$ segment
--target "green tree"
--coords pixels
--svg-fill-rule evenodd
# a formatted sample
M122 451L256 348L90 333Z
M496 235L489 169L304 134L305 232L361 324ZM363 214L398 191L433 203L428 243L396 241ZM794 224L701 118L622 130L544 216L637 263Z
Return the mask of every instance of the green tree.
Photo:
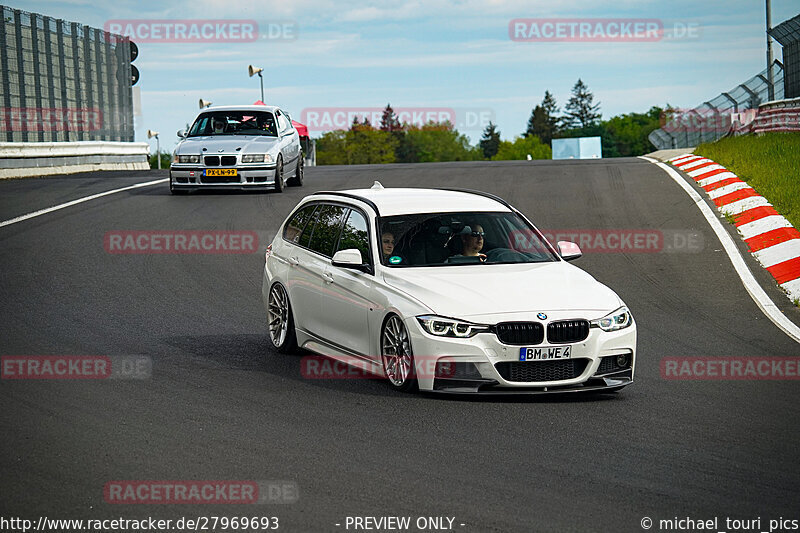
M490 159L494 160L526 160L529 154L532 159L551 159L552 155L551 148L546 144L542 143L536 135L516 137L513 142L509 141L501 141L497 154Z
M602 116L599 112L600 107L600 103L593 104L594 95L589 90L588 86L579 78L573 87L572 91L572 95L565 107L565 115L562 119L562 123L565 129L580 127L585 128L596 124Z
M550 145L552 140L559 132L559 121L557 114L559 110L554 97L547 89L540 105L538 105L533 109L527 125L527 128L523 136L528 137L534 135L539 137L546 144Z
M316 140L317 160L318 165L391 163L395 161L395 143L390 133L381 131L374 128L366 121L360 122L356 119L349 130L328 132Z
M346 142L345 149L348 164L361 164L390 163L395 162L395 143L390 133L379 130L371 126L369 120L365 118L362 123L358 123L356 119L345 137Z
M380 130L386 132L392 132L397 131L403 129L399 121L390 104L387 103L387 105L383 112L381 120Z
M479 146L482 151L485 158L490 159L497 154L501 140L500 139L500 133L497 129L495 124L490 121L483 132L483 136L479 144Z
M317 165L341 165L348 164L346 150L346 138L347 132L343 130L337 130L322 134L316 141Z
M634 156L643 155L652 151L652 145L649 141L648 136L651 132L659 127L663 111L660 107L653 106L647 113L629 113L613 117L603 123L607 134L614 143L617 153L621 156Z
M397 158L401 162L430 162L453 161L465 161L482 159L479 150L470 146L467 137L455 130L449 122L440 123L430 122L420 127L414 126L406 126L402 149L404 158Z

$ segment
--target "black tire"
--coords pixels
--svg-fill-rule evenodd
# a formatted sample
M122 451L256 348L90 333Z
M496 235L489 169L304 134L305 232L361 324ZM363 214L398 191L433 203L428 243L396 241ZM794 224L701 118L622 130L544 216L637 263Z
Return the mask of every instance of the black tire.
M283 162L282 157L278 156L276 164L275 177L275 183L274 188L276 192L282 192L284 188Z
M279 353L286 354L296 353L297 349L297 342L291 305L289 301L288 294L283 286L279 283L274 283L271 288L268 301L267 322L270 340L275 348ZM275 323L280 320L280 324ZM285 329L282 327L285 323Z
M380 337L380 350L383 369L391 388L400 392L411 392L417 390L418 386L415 370L415 363L408 333L400 317L396 315L389 315L384 322ZM387 350L394 353L387 354Z
M303 186L304 170L304 160L301 152L299 156L297 165L295 175L287 181L287 185L292 186Z

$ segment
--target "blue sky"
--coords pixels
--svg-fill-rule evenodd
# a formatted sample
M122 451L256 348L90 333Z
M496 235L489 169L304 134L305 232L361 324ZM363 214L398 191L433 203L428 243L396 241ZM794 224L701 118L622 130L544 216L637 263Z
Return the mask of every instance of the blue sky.
M349 2L326 0L198 0L171 2L135 1L56 0L15 2L9 6L102 28L108 20L175 19L253 19L264 33L272 22L291 22L296 28L295 38L226 43L140 43L138 60L143 115L136 118L136 140L143 141L148 128L161 132L161 149L171 149L177 140L175 132L196 116L200 97L218 104L252 103L261 96L257 77L248 78L247 64L265 67L266 103L282 106L299 120L305 108L375 108L391 103L393 107L474 109L492 113L504 139L510 139L524 131L532 107L540 102L546 89L551 91L562 108L576 79L581 77L601 104L603 116L645 111L655 104L692 107L736 86L765 67L766 58L764 1L752 0L709 1L553 0L532 2L487 0L440 0ZM518 18L597 18L662 19L667 29L682 24L699 28L699 36L689 39L666 39L655 42L513 42L508 35L509 21ZM798 0L772 0L773 25L800 12ZM474 143L481 137L479 129L463 130ZM774 42L775 58L781 59L781 46Z

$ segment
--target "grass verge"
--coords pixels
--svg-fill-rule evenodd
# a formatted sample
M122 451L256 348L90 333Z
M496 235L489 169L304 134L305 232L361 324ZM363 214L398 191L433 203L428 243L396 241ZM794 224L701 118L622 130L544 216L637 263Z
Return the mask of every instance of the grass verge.
M733 172L741 179L746 182L771 203L779 213L786 217L796 228L800 228L800 133L771 133L758 136L751 135L723 138L713 143L701 144L694 153L711 159Z

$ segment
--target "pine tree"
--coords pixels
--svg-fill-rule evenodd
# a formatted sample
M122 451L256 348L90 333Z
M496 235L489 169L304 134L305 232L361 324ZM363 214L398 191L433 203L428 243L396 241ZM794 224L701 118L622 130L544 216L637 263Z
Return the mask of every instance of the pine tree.
M390 104L387 105L383 112L381 120L380 129L382 131L389 132L393 132L398 130L402 127L400 123Z
M495 124L490 121L483 132L483 136L479 144L480 147L486 159L490 159L497 154L500 144L500 133L497 129Z
M563 127L566 129L578 127L587 127L595 125L602 115L598 112L600 107L600 103L594 104L593 101L594 96L589 90L588 86L580 79L578 79L572 90L572 95L565 107L566 114L562 119Z
M538 137L544 143L551 144L552 138L558 134L559 130L558 126L559 120L557 116L558 108L555 99L550 92L546 90L542 103L534 108L529 119L526 131L522 136L527 137L534 135Z

